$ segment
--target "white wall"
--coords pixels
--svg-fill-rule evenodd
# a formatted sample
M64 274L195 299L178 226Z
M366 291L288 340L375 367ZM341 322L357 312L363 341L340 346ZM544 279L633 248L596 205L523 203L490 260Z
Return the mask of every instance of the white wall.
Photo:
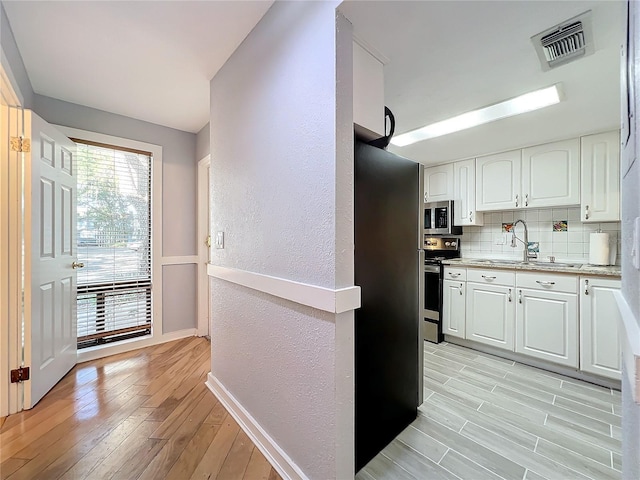
M634 219L640 215L640 160L637 159L622 181L622 293L637 322L640 322L640 272L633 267L631 258L633 223ZM640 478L640 405L634 402L632 391L638 387L630 383L626 373L626 364L623 368L622 428L623 432L623 479L630 480ZM636 345L640 344L640 338L630 338L631 344ZM640 152L637 141L633 153ZM640 102L636 102L636 112L640 111ZM636 92L640 87L640 82L636 82ZM640 42L640 37L636 37L636 43ZM636 139L638 139L640 132L636 132ZM636 31L640 32L639 24ZM634 247L638 250L638 244Z
M335 2L276 2L211 82L211 184L212 230L225 233L225 249L212 249L212 264L245 272L253 272L332 289L353 285L353 165L351 27L341 16L337 35ZM212 279L212 374L307 477L314 479L347 478L353 474L353 311L338 315L315 309L217 279Z
M635 218L640 217L640 161L636 158L640 150L640 134L637 130L640 124L636 118L635 141L622 150L622 182L621 186L622 204L622 293L631 313L629 321L640 323L640 271L634 268L630 251L635 248L637 254L639 246L633 244L633 225ZM623 480L640 479L640 405L634 402L632 391L638 386L631 383L627 375L628 363L623 362L622 399L622 408ZM630 11L632 15L635 33L632 40L635 44L635 56L633 64L637 65L640 60L640 9L637 2L630 2ZM626 337L622 339L624 345L640 345L640 339L633 331L638 329L625 329L622 334ZM640 98L637 93L640 89L640 77L636 66L635 81L635 98L632 97L636 115L640 110ZM635 161L627 172L625 167L633 157Z

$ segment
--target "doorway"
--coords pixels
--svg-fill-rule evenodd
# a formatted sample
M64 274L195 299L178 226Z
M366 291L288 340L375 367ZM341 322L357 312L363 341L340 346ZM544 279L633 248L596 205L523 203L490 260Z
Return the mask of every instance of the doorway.
M210 261L211 238L210 225L210 194L209 183L210 175L210 155L208 155L198 162L198 195L197 199L198 211L198 293L198 320L197 324L198 336L206 336L210 335L210 310L209 277L207 271L207 266Z
M19 153L12 151L9 139L19 137L22 133L21 107L23 102L20 93L14 89L10 80L12 72L5 70L5 64L0 64L0 134L2 139L0 151L0 418L18 410L18 384L10 383L9 372L20 365L19 335L17 322L11 321L15 312L19 307L19 299L22 291L17 284L10 282L10 279L21 271L21 260L13 252L19 252L18 245L17 231L19 216L15 208L11 210L10 205L17 200L15 186L21 172L17 171Z

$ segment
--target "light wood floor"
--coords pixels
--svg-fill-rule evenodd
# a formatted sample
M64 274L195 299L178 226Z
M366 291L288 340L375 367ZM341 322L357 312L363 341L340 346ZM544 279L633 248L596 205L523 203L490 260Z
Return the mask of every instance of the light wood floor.
M207 340L194 337L78 365L32 410L0 419L0 479L59 479L177 479L277 480L281 478L204 384L210 368L210 344Z
M357 475L357 480L461 479L466 480L502 479L509 480L621 479L620 392L523 365L447 343L437 345L425 342L424 379L424 403L419 409L419 417Z

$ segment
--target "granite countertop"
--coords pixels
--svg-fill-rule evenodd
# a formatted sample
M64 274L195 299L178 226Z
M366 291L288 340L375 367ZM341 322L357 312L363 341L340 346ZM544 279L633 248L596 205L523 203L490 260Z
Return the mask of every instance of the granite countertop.
M528 271L539 271L561 273L570 273L578 275L584 275L607 276L621 278L621 266L599 266L586 264L563 262L554 263L546 262L532 262L526 263L515 261L466 258L443 260L443 264L447 265L465 267L481 267L495 269L517 270Z

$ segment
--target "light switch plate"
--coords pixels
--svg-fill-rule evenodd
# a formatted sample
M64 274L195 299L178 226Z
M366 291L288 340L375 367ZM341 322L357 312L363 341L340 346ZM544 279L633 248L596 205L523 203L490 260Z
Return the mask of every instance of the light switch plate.
M215 245L216 249L223 249L224 247L224 231L220 231L216 233L215 241Z

